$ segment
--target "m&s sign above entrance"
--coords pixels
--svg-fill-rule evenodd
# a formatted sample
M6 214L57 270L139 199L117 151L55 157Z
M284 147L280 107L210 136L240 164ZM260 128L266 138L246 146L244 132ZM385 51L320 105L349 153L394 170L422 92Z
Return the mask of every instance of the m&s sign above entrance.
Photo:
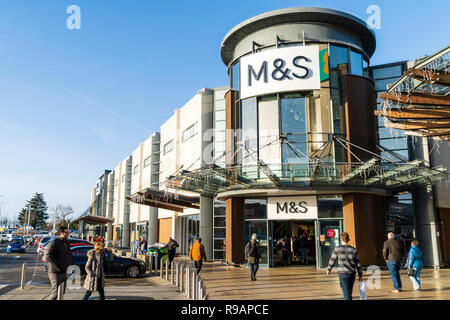
M317 199L315 196L300 196L296 197L272 197L268 198L267 211L269 221L270 220L314 220L318 218Z
M311 90L320 89L319 46L295 46L270 50L254 54L241 58L240 62L241 88L241 99L254 96L280 92Z

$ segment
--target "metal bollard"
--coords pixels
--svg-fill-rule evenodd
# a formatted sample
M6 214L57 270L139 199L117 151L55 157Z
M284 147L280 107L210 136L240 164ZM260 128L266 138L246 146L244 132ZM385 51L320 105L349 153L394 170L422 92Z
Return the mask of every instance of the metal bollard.
M26 267L26 262L24 262L22 266L21 282L20 289L23 290L25 285L25 281Z
M175 264L175 270L176 268L175 275L175 285L177 289L179 286L179 265L177 261Z
M190 280L189 282L190 274L190 269L188 265L186 268L186 296L188 300L190 297Z
M199 279L198 282L197 296L197 300L202 300L203 296L203 279Z
M181 264L180 267L180 281L179 279L180 292L184 291L183 290L183 270L184 264Z
M165 266L165 279L167 282L168 278L168 259L166 259Z
M197 281L198 277L196 275L196 271L193 271L192 274L192 300L194 300L196 299L197 289Z
M171 284L174 284L174 265L173 260L170 264L171 274L171 278L170 276L171 280Z
M149 257L149 271L150 277L153 271L153 254L150 254Z
M160 278L163 278L163 258L161 258L160 261Z
M64 300L64 296L63 289L64 282L58 286L57 293L57 300Z

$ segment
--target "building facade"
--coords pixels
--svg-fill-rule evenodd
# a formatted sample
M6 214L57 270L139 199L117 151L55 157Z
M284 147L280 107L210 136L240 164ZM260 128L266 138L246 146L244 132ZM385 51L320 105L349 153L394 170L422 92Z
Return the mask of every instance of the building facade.
M370 60L376 48L375 35L361 19L339 11L320 8L290 8L265 13L244 21L228 32L221 44L221 57L228 70L229 86L212 89L202 89L161 126L160 133L153 134L111 172L106 173L105 216L115 218L108 231L125 248L141 234L151 243L165 243L173 236L179 243L178 254L187 255L193 238L201 236L209 259L238 263L244 263L244 246L256 232L262 248L262 264L271 268L281 264L280 241L286 241L291 251L289 264L306 264L320 268L325 268L333 249L340 244L339 234L344 230L350 234L351 244L357 247L363 266L384 264L381 250L388 231L394 231L406 245L414 238L419 238L427 252L425 262L428 266L439 266L449 255L445 239L450 228L442 225L449 213L445 184L432 186L433 179L439 175L431 169L438 165L446 165L429 141L413 139L394 129L386 129L383 120L374 116L374 110L382 108L378 95L399 78L412 62L404 61L371 67ZM145 192L159 196L158 200L145 203L138 197ZM302 261L299 253L300 244L307 247L306 261ZM178 205L187 199L199 205ZM440 150L450 150L446 144ZM299 241L306 236L307 243Z

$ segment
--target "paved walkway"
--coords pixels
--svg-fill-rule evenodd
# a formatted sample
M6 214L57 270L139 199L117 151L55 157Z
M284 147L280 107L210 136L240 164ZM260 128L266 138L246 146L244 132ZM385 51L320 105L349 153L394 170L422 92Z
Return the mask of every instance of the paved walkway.
M250 281L250 269L246 267L237 268L230 266L229 267L215 263L205 263L201 273L205 288L209 300L225 299L236 300L260 300L273 299L280 300L309 299L313 300L318 299L343 299L336 270L334 268L331 275L327 276L325 270L318 270L313 267L261 268L257 274L257 281ZM422 292L414 292L411 281L406 274L406 270L400 271L403 283L403 292L397 294L391 293L392 287L392 281L388 271L381 271L380 289L368 289L368 299L384 299L407 300L415 299L434 300L450 300L450 269L435 270L426 268L422 273ZM359 282L355 281L353 299L359 299Z
M187 295L178 292L176 287L167 281L156 276L152 277L147 277L137 279L117 278L106 278L105 295L107 300L185 300ZM48 285L30 286L26 286L24 290L16 289L0 296L0 300L47 300L51 290L49 283ZM63 300L81 300L84 295L85 290L81 288L72 290L67 289ZM90 300L98 300L98 293L91 294Z

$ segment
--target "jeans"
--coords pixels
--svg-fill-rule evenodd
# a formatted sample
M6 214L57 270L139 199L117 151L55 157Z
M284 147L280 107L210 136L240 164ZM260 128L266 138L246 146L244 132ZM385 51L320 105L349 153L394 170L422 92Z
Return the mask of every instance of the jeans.
M299 251L301 256L301 260L302 264L304 264L308 261L306 259L307 257L307 248L300 248Z
M252 279L256 279L255 277L257 272L259 268L259 263L250 263L251 273L251 275Z
M100 296L99 300L105 300L104 289L104 288L99 286L97 289L98 292ZM83 298L83 300L89 300L87 299L91 296L92 292L92 291L87 290Z
M411 282L412 280L414 290L419 290L421 286L420 276L421 274L422 269L414 269L414 276L410 276Z
M352 300L352 293L356 275L355 274L345 273L340 273L339 275L339 279L340 285L342 289L345 301L346 300Z
M198 275L200 273L202 266L202 260L196 261L194 259L194 264L197 271L196 274Z
M389 262L388 260L387 264L393 283L394 289L397 290L402 288L402 284L400 276L400 271L401 263L399 262Z

